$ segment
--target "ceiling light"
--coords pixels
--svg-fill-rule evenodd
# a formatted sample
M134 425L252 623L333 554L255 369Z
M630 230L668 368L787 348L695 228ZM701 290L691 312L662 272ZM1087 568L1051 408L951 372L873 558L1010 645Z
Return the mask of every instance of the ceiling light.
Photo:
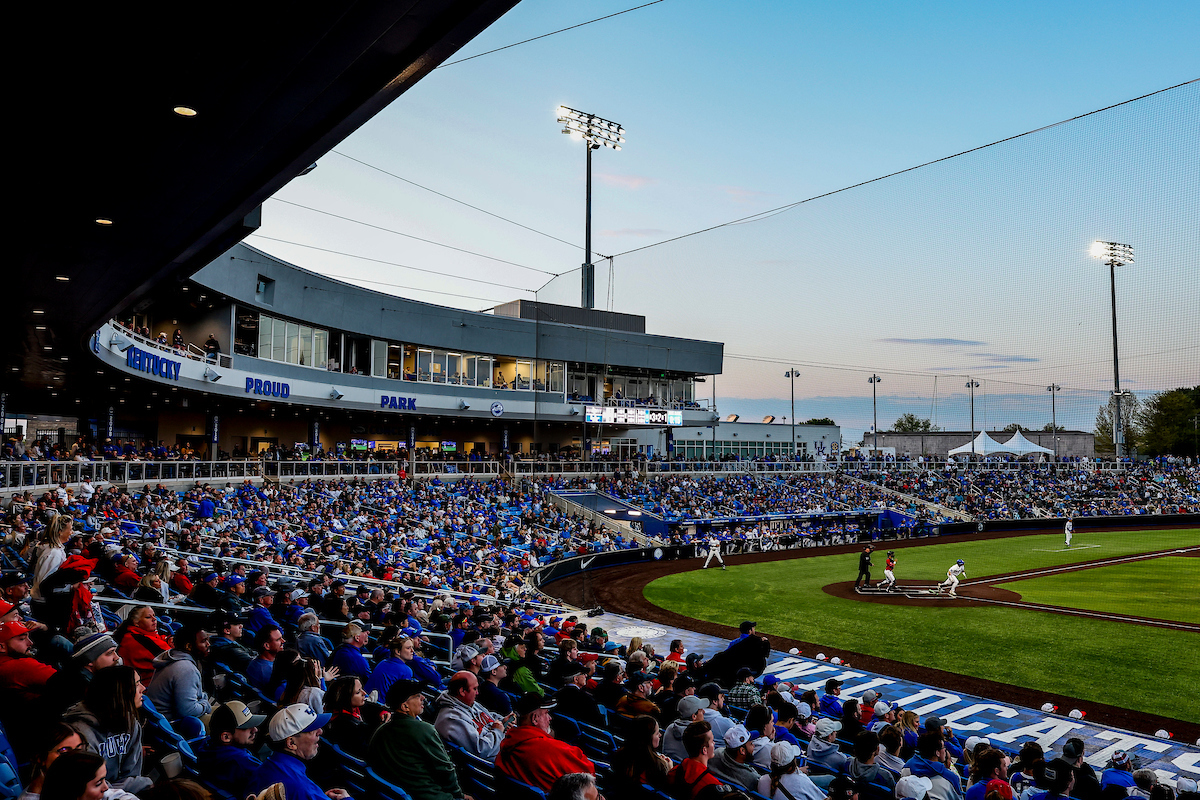
M60 357L60 360L65 362L69 360L68 356L64 356Z
M182 117L196 117L198 112L193 108L186 106L180 105L173 108L174 113Z
M54 279L61 282L68 282L70 279L70 277L65 275L59 275Z
M12 366L11 369L13 371L19 371L21 367L17 366Z
M46 326L42 325L35 326L36 331L37 330L46 330Z
M46 345L47 346L43 346L43 350L49 351L53 349L52 346Z
M34 309L33 308L32 313L36 315L41 315L45 313L45 311L41 309Z
M95 224L106 227L114 224L112 218L100 217L95 219Z

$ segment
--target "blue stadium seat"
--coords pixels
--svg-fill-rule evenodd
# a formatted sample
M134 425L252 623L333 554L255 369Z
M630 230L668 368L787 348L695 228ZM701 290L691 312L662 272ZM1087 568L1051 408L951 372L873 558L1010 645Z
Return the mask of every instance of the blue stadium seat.
M367 775L371 782L371 793L385 800L412 800L411 796L400 787L387 781L380 776L375 770L368 766L367 769Z
M334 757L338 770L339 786L346 789L353 796L357 798L364 798L369 796L371 784L368 776L366 762L346 752L335 744L325 741L322 746L329 748Z
M17 758L2 724L0 726L0 797L7 798L14 798L21 794L22 786L19 776Z
M509 800L547 800L547 795L543 790L512 778L502 773L497 773L497 796Z

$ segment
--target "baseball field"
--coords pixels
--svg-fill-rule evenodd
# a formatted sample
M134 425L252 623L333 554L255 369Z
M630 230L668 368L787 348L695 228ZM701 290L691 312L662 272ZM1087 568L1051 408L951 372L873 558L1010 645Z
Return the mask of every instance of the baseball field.
M1200 529L1170 530L1077 532L1069 549L1060 534L1032 535L942 544L933 539L890 543L874 552L873 582L882 581L885 550L894 548L897 558L896 578L915 598L880 598L854 594L851 586L859 568L857 552L729 566L727 571L691 569L660 577L644 587L645 599L658 607L699 620L734 626L751 617L764 634L819 644L829 657L857 653L1199 723L1200 655ZM955 601L931 598L921 593L945 578L947 568L961 557L968 568Z

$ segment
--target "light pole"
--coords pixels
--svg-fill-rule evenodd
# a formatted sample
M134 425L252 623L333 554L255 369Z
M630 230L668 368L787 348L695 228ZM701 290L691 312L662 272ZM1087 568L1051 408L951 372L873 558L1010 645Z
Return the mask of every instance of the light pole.
M1124 433L1121 423L1121 399L1122 393L1120 388L1115 285L1115 267L1134 262L1133 245L1100 241L1096 241L1090 247L1090 256L1101 259L1110 267L1110 277L1114 374L1114 385L1113 396L1115 400L1113 432L1115 455L1118 461L1123 455Z
M585 142L586 156L585 258L585 262L582 266L582 288L581 307L588 309L595 308L594 266L592 262L591 231L592 165L592 151L602 146L620 150L623 142L625 130L616 123L560 105L557 110L557 121L563 125L562 133L579 137Z
M873 374L868 380L872 386L873 402L873 422L874 448L876 457L878 457L878 443L877 402L876 398L877 394L877 385L881 380L880 376Z
M976 454L975 449L975 429L974 406L974 390L980 387L979 382L971 378L965 385L970 391L970 417L971 431L972 459L973 461Z
M1054 455L1056 462L1058 457L1058 437L1056 421L1056 405L1055 401L1057 392L1061 390L1061 386L1052 383L1046 390L1051 393L1052 401L1052 427L1054 435Z
M791 379L791 411L792 431L791 429L793 451L791 460L796 461L796 455L795 416L794 385L795 378L799 377L800 373L794 369L790 369L784 373L784 376Z

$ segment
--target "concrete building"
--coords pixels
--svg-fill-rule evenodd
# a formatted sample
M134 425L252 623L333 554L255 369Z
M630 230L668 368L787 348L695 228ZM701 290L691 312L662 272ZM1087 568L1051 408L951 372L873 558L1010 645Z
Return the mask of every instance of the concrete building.
M761 423L720 421L700 428L693 427L635 431L630 432L641 451L661 454L670 451L673 456L681 456L691 460L713 461L735 456L740 460L751 460L764 457L789 458L793 451L793 426L782 423ZM840 447L840 426L809 425L797 424L795 428L795 452L802 457L835 457Z

